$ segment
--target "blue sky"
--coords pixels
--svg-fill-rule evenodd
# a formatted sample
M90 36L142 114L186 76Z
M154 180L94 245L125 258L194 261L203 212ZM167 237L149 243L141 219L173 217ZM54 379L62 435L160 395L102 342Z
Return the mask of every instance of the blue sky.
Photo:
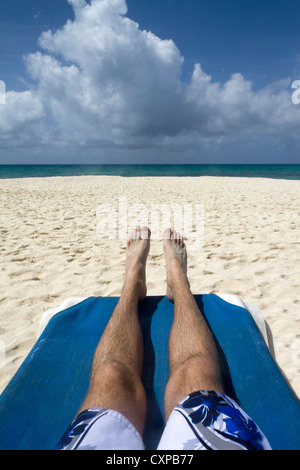
M200 62L204 70L218 80L224 81L229 78L232 73L239 72L255 82L255 86L260 86L271 81L280 79L287 74L291 76L299 76L299 61L300 57L299 40L300 34L299 29L300 3L296 0L175 0L128 0L129 12L132 18L138 21L142 28L149 29L163 39L172 38L182 53L186 60L185 72L190 74L195 62Z
M83 0L11 0L1 5L0 26L0 79L6 83L6 105L0 105L0 163L248 163L300 163L299 143L300 107L291 102L292 82L300 78L300 2L293 0L230 0L95 0L91 3Z
M67 20L74 17L71 5L65 0L12 0L8 2L2 2L0 13L0 69L1 79L5 81L7 90L23 90L27 88L24 83L28 78L24 61L23 56L37 50L38 39L41 33L48 29L56 29L64 25Z

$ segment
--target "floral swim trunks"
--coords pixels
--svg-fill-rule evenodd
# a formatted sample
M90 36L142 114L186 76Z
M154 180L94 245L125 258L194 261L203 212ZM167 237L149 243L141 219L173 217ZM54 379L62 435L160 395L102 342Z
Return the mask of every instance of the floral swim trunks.
M270 450L271 448L266 437L250 417L230 398L223 394L212 391L202 390L191 394L180 401L173 411L167 423L159 444L157 450ZM131 423L121 414L115 411L97 408L84 411L78 415L62 437L54 450L145 450L141 436Z

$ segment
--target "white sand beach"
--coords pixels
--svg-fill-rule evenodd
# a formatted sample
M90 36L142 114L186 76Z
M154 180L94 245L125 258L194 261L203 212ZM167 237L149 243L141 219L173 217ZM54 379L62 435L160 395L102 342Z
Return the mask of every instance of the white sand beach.
M231 293L240 296L243 300L260 308L272 331L277 361L296 392L300 397L300 181L251 178L197 177L126 178L115 176L81 176L75 177L37 178L0 180L0 254L0 392L5 387L32 347L37 339L40 321L44 311L71 297L120 296L124 272L126 239L119 240L119 229L126 229L126 219L119 209L120 201L127 204L128 227L135 222L129 211L134 212L134 204L143 204L148 209L148 225L155 233L154 220L150 216L154 204L181 205L189 204L193 207L204 205L204 237L198 247L188 248L201 234L194 219L194 231L187 240L188 256L188 272L193 293ZM153 239L147 266L148 296L165 294L165 268L161 239ZM115 228L116 239L99 239L100 216L96 209L103 204L109 204L114 207L108 220L112 236Z

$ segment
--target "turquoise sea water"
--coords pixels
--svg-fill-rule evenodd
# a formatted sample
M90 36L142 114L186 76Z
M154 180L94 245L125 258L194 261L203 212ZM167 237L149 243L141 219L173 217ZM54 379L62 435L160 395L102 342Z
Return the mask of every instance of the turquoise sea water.
M92 175L118 175L127 177L148 176L215 176L238 177L254 177L296 180L300 180L300 165L0 165L0 179L7 178L42 177L69 176Z

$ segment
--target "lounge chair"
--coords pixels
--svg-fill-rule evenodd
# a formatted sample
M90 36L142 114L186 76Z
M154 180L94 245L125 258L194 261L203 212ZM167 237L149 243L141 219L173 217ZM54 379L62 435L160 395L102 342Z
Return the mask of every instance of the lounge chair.
M0 450L46 450L53 449L73 419L87 391L94 352L107 323L118 301L117 297L72 298L58 308L47 311L42 318L40 336L33 348L0 397ZM222 358L224 375L228 392L260 427L267 437L273 449L291 450L300 449L300 408L298 400L275 361L270 331L259 310L254 306L246 304L236 296L221 296L213 294L194 295L199 308L205 315L215 337ZM146 298L139 306L145 348L143 378L148 400L148 411L144 441L147 449L156 449L164 426L163 404L164 392L169 375L168 354L168 338L173 318L173 304L165 297Z

